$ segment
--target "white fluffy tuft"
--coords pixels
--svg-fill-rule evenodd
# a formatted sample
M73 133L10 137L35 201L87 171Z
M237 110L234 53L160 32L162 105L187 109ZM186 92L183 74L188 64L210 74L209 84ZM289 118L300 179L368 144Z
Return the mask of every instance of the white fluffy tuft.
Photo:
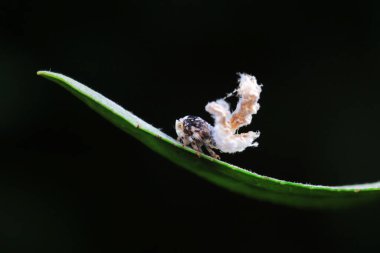
M257 113L260 107L257 101L259 100L262 85L258 85L255 77L247 74L240 74L239 82L239 86L237 90L237 95L240 97L235 111L231 113L229 105L223 98L213 102L208 103L205 108L213 117L215 121L214 128L212 134L216 147L223 152L230 153L240 152L244 150L248 147L257 147L258 143L253 141L260 136L260 132L256 132L250 131L246 133L237 134L236 132L239 128L250 124L252 119L252 115Z

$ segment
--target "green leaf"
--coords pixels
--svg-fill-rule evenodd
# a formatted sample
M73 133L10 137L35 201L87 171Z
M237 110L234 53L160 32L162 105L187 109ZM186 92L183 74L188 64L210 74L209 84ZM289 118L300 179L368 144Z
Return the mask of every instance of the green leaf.
M202 154L198 157L195 151L182 145L174 139L136 116L122 107L86 86L64 75L47 71L39 71L37 74L59 84L105 118L156 152L178 165L215 184L240 194L257 199L291 206L317 208L326 208L347 206L358 204L377 199L380 197L380 182L365 184L342 186L325 186L305 184L290 182L260 175L250 171L219 160L214 159L206 155Z

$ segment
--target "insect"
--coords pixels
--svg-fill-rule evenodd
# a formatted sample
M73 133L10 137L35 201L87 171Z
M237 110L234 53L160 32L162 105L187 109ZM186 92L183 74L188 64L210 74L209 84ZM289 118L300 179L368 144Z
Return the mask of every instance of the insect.
M186 146L190 146L200 154L203 145L210 155L215 158L220 159L219 155L216 154L213 149L217 149L224 153L232 153L241 152L248 147L257 147L258 143L254 142L260 135L259 131L255 132L251 131L244 133L236 133L240 127L249 125L252 120L252 115L257 113L260 107L258 103L260 96L262 85L258 84L255 77L247 74L240 73L239 84L238 88L223 98L207 104L205 110L210 113L214 120L214 126L213 126L201 118L196 116L186 116L176 121L175 128L178 136L177 140ZM224 99L235 94L239 99L235 110L231 113L230 106Z
M191 145L192 148L198 152L202 152L202 147L204 146L210 155L217 159L221 158L211 149L216 149L212 136L213 127L203 119L199 117L189 115L191 116L186 116L177 120L175 126L177 134L178 135L177 140L186 146Z

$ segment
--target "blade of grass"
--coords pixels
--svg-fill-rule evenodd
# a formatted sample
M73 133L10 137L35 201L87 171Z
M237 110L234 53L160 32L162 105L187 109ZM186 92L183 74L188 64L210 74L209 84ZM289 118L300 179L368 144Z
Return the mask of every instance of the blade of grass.
M300 207L321 208L341 207L363 203L372 200L380 198L380 182L371 183L346 186L325 186L297 183L286 181L264 176L258 174L222 161L217 160L203 154L199 158L196 154L194 150L183 146L171 137L144 121L107 98L86 86L64 75L48 71L39 71L37 74L62 86L102 116L127 133L131 135L150 148L176 164L202 177L215 184L246 196L274 203Z

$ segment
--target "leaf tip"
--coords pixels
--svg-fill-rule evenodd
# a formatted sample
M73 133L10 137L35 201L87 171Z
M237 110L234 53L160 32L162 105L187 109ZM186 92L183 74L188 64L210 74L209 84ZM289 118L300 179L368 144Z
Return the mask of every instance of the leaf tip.
M35 73L39 76L44 76L48 74L50 72L48 71L38 71Z

